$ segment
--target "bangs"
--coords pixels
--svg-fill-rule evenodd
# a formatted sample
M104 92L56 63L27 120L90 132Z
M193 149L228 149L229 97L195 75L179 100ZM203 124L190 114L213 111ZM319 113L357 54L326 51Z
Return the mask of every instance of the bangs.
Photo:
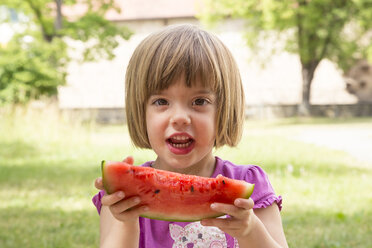
M161 37L162 41L155 49L149 68L148 72L146 92L146 100L152 94L166 89L174 83L180 77L184 75L186 87L193 87L198 82L203 87L211 89L214 92L219 92L221 81L219 75L219 67L217 62L215 45L213 41L201 30L186 26L177 32L170 30L169 34L165 34Z

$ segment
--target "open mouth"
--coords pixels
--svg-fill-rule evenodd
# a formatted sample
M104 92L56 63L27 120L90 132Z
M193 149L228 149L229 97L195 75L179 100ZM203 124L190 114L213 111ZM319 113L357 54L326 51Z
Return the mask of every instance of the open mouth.
M167 141L172 147L177 148L186 148L190 147L190 146L194 141L193 139L185 136L175 136L173 137L168 139Z
M195 142L196 141L189 136L185 135L175 135L170 138L169 137L166 141L171 152L180 155L184 154L183 155L187 154L193 150Z

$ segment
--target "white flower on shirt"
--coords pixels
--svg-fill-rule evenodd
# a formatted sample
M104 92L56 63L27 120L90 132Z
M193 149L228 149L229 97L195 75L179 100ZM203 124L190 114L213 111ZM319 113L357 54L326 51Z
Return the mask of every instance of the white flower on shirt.
M170 234L174 241L173 248L227 248L227 243L225 233L219 229L215 227L206 227L201 225L200 222L193 222L184 227L184 228L178 225L174 224L169 224Z

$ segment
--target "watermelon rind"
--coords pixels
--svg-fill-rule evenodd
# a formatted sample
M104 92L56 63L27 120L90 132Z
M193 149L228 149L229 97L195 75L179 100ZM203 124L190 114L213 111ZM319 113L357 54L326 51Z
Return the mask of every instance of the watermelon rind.
M255 184L252 184L250 188L249 188L244 196L245 197L241 197L247 199L252 195L252 194L254 190L255 186Z
M107 194L115 193L110 191L112 190L109 189L109 185L107 185L105 178L105 172L104 168L106 164L106 161L104 160L102 160L101 164L102 180L104 189Z
M106 160L102 160L101 165L102 179L103 180L105 179L103 178L105 178L104 171L104 167L106 162L104 161ZM109 193L106 186L105 187L105 182L103 181L103 183L104 188L107 193Z

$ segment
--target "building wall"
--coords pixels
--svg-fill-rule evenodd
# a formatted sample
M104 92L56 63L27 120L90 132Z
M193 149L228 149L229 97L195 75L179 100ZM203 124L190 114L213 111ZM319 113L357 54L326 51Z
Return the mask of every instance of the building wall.
M135 32L129 41L122 41L120 46L115 51L116 56L115 60L80 64L71 62L68 71L67 85L59 88L59 106L63 109L98 108L124 108L124 80L126 67L133 51L140 41L152 32L160 29L167 25L186 23L201 25L195 18L174 18L172 19L138 20L121 22L117 25L125 25ZM218 36L229 47L238 63L240 69L245 90L247 105L261 106L268 105L279 105L298 104L301 99L301 74L299 58L295 55L284 52L273 56L270 61L264 63L257 58L264 56L271 47L276 44L276 41L267 41L261 45L266 48L256 56L245 44L243 37L243 33L245 25L243 21L231 20L209 30ZM341 73L331 62L325 60L321 62L314 78L311 101L314 104L352 104L357 102L355 97L347 93ZM77 48L83 44L75 43L73 44Z

